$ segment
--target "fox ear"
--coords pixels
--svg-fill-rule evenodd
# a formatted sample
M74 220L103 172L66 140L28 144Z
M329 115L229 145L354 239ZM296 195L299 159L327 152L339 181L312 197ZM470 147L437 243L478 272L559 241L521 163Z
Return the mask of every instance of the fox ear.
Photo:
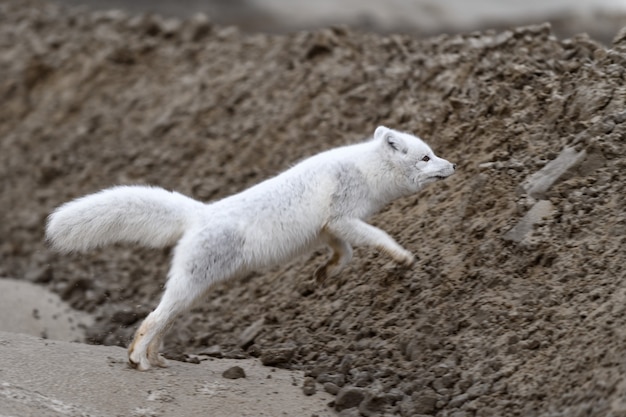
M398 151L404 154L408 153L408 148L406 144L402 138L395 134L396 132L390 129L383 126L379 126L376 130L374 136L377 139L384 141L385 145L392 149L394 151Z
M382 140L382 139L390 130L390 129L382 125L377 127L374 133L374 138L377 139Z

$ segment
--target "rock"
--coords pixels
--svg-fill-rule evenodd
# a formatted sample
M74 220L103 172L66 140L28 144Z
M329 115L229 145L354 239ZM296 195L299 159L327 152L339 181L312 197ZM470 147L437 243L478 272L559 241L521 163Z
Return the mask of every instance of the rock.
M545 198L547 191L556 183L564 178L568 172L581 163L587 155L586 150L578 151L572 147L566 147L561 152L556 159L549 162L541 169L527 178L518 189L518 195L527 194L536 199L540 199Z
M343 410L338 414L338 417L361 417L361 413L359 412L358 408L354 407L355 408L351 408Z
M226 351L223 351L223 358L230 359L244 359L249 357L246 353L242 351L238 348L234 348Z
M331 382L327 382L323 384L323 386L325 391L333 395L335 395L340 391L340 387L337 385Z
M370 373L366 371L361 371L363 372L358 372L356 376L355 375L354 384L358 387L364 387L368 385L373 381L373 377Z
M388 403L394 405L399 402L403 400L406 396L402 391L396 388L392 388L388 392L384 393Z
M442 376L449 372L450 368L447 364L441 363L432 368L432 371L437 378Z
M365 399L366 393L366 389L350 386L341 389L338 393L335 402L335 409L338 411L354 407L358 407L361 402Z
M223 353L220 345L213 345L203 350L198 353L200 355L212 357L217 358L221 358L223 357Z
M536 339L531 339L527 341L526 340L523 344L523 347L530 350L534 350L539 348L540 346L540 342Z
M315 378L317 378L324 374L329 375L331 368L327 363L323 363L315 365L312 369L311 369L307 371L305 375L307 376L311 376ZM318 380L317 382L323 383L323 380Z
M439 400L438 396L434 393L430 393L426 392L428 393L423 393L413 396L413 413L420 414L433 414L436 410L437 401Z
M339 366L340 372L344 374L348 374L351 368L354 361L354 355L350 354L346 354L342 359Z
M551 216L554 211L554 208L551 202L547 200L541 200L535 204L523 218L510 230L503 236L504 240L510 241L518 243L524 240L532 231L534 226L545 218Z
M241 367L237 366L232 366L234 367L229 368L222 373L222 377L229 379L236 379L245 378L246 376L245 372Z
M317 378L317 382L323 384L329 382L341 387L345 384L345 377L343 374L339 374L321 373L323 374L319 374Z
M486 383L476 383L471 387L467 390L468 400L472 400L487 394L489 393L489 385Z
M363 416L370 417L375 417L381 415L384 410L388 404L388 398L383 395L378 395L368 394L365 399L361 402L359 406L359 410Z
M457 408L461 406L466 402L469 400L469 396L467 393L463 393L452 398L448 404L449 408Z
M449 372L434 380L433 384L433 388L438 392L439 392L445 389L451 389L458 380L458 376L451 372Z
M254 341L258 335L262 332L265 323L265 319L261 318L250 325L243 331L239 337L238 344L243 350L247 348L254 343Z
M314 378L310 377L306 377L303 382L303 385L302 390L304 394L305 395L310 396L315 394L316 392L316 383Z
M413 406L413 402L411 398L411 397L406 396L401 402L399 406L400 414L401 416L405 417L409 417L414 415L412 412Z
M295 345L289 344L285 344L273 348L264 350L261 355L260 359L263 365L268 366L274 366L285 365L289 363L293 357L296 349Z

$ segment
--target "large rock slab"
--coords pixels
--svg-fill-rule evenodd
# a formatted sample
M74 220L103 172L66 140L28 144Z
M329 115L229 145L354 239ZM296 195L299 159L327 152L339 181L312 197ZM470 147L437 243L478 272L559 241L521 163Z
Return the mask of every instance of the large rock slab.
M551 202L547 200L541 200L535 204L517 224L503 236L504 240L520 243L531 233L535 225L540 222L545 218L551 216L554 211L554 208Z
M518 194L527 194L532 197L537 199L544 198L548 190L556 183L565 177L567 173L582 162L588 154L585 150L578 151L572 147L566 147L561 152L556 159L552 160L541 169L527 178L520 186L518 190Z
M207 415L225 417L260 416L311 416L328 417L334 414L327 404L331 399L330 395L319 390L314 396L304 396L301 388L304 377L298 372L265 368L257 360L216 360L193 364L172 361L169 368L140 372L129 368L126 362L126 351L118 347L107 347L46 340L26 335L0 332L0 415L31 416L193 416ZM246 378L226 379L221 374L235 364L245 370Z
M0 278L0 331L22 333L39 337L65 341L84 341L85 335L85 327L93 324L93 318L87 313L74 310L56 294L49 291L43 287L23 280Z

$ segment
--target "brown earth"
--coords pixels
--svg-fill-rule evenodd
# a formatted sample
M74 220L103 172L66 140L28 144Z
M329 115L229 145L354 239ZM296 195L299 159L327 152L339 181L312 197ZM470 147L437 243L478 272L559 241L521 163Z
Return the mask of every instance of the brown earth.
M624 207L626 154L626 34L623 30L609 49L583 35L559 42L547 26L418 40L407 36L358 33L338 28L280 36L243 34L231 27L216 27L200 19L179 21L114 13L87 13L63 10L55 6L16 0L0 2L0 211L0 275L20 276L51 288L78 309L94 313L98 321L88 330L93 343L125 345L142 317L157 304L168 266L169 252L118 246L83 255L64 256L51 252L42 241L46 215L63 201L116 184L154 184L209 201L237 192L320 150L363 139L380 124L420 134L441 156L457 163L457 174L414 197L398 201L372 220L420 258L412 271L397 270L387 257L368 249L356 250L353 262L336 281L320 288L311 276L326 254L319 252L272 270L218 286L205 302L177 322L166 343L167 356L188 360L208 349L228 357L257 356L272 365L305 370L337 395L336 406L345 415L362 415L515 416L626 416L626 343L626 275L623 271L626 218ZM559 156L565 147L584 156L544 191L530 195L524 181ZM533 206L546 209L532 220L530 230L513 229ZM251 325L258 334L240 348L240 335Z

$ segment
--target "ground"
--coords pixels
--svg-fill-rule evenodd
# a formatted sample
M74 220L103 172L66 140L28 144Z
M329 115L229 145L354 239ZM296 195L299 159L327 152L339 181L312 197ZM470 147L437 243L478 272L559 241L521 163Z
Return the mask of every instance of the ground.
M36 417L87 416L91 417L120 416L151 417L176 415L180 416L211 415L223 417L268 417L295 415L329 417L333 415L327 404L332 398L330 394L319 392L307 397L302 392L303 378L301 373L265 367L257 360L211 359L195 365L173 361L170 368L154 372L136 372L127 365L125 350L118 347L106 347L39 339L24 335L0 332L0 412L3 416ZM244 369L245 377L233 379L223 377L224 372L233 367Z
M118 246L79 255L60 255L49 250L43 239L45 219L52 209L66 200L116 184L154 184L207 201L230 195L283 170L297 160L330 147L364 140L381 124L420 135L441 156L457 164L457 174L414 196L395 202L371 220L419 257L413 269L398 269L387 256L367 248L356 249L353 261L336 280L320 287L312 275L328 254L323 251L217 286L199 306L178 321L166 340L167 357L188 361L209 350L228 358L257 357L268 365L301 370L337 395L334 407L344 415L531 416L626 416L624 344L626 315L624 176L626 132L626 32L621 31L608 47L583 35L557 40L548 25L423 39L402 35L361 33L338 27L286 35L244 34L231 27L218 27L198 17L183 21L110 13L64 12L56 6L7 1L0 3L0 175L3 179L0 191L0 275L18 277L46 286L73 306L96 316L87 333L91 343L125 346L141 319L157 304L166 275L170 251Z

